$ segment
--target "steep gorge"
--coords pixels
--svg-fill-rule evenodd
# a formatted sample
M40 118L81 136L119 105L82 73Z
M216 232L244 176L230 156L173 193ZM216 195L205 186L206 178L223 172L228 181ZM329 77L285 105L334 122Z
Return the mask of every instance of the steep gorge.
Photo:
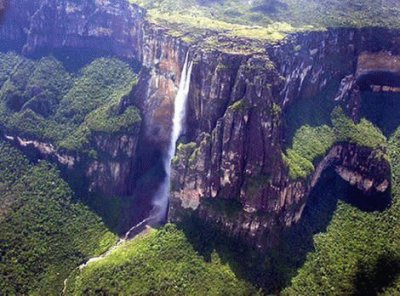
M10 2L0 29L0 41L4 50L13 49L30 56L40 56L49 52L64 57L79 50L93 52L97 55L111 54L126 59L135 59L142 65L138 85L120 103L121 111L133 104L139 108L143 117L140 130L116 138L112 135L96 140L95 145L110 155L109 159L100 163L90 159L75 167L83 172L93 190L106 195L139 195L140 210L132 220L132 225L146 218L152 207L151 199L163 177L162 160L169 146L173 107L186 54L194 61L189 92L186 130L173 163L170 220L179 221L182 215L192 211L202 219L218 226L229 236L237 237L256 248L263 249L273 246L281 231L299 221L309 193L325 168L333 165L342 177L366 191L375 188L381 192L390 187L390 167L384 158L374 158L375 150L341 142L331 148L322 159L314 160L315 172L305 178L293 179L283 155L296 131L305 124L315 126L330 123L330 115L335 106L341 106L355 121L361 117L362 103L359 94L368 73L379 72L399 74L399 68L385 69L383 64L362 66L363 54L381 52L384 59L397 59L399 48L398 32L378 28L355 29L330 29L325 32L311 32L294 34L275 44L266 44L263 52L252 53L228 52L206 49L186 42L168 34L168 30L145 21L145 10L124 1L91 1L80 4L68 0L55 2L23 1L17 5ZM222 200L228 207L241 204L234 217L215 209L208 201ZM390 81L373 81L373 74L369 85L388 85ZM29 15L28 22L20 17L22 8ZM298 116L297 111L305 109L307 116Z

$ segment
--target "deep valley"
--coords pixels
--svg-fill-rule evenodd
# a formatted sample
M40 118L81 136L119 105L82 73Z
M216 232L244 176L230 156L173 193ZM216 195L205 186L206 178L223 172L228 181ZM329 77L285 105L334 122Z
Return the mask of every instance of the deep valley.
M385 0L378 5L369 1L252 1L246 4L236 0L191 2L106 0L10 0L0 4L0 259L0 294L13 295L400 295L400 183L400 4L395 0ZM339 13L345 4L347 12Z

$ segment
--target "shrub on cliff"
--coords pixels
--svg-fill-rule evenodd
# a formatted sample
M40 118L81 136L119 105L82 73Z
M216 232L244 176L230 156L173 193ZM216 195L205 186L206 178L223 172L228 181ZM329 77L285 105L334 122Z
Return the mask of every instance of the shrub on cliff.
M390 207L380 212L365 212L347 203L339 202L327 229L323 232L314 236L314 250L309 253L303 266L298 270L297 275L293 278L289 287L284 291L283 295L322 295L326 294L333 295L397 295L400 288L400 229L398 222L400 218L400 168L399 164L400 150L400 129L398 129L387 143L388 157L391 163L392 173L392 203ZM346 126L350 130L350 134L355 127L344 118L340 117L342 128ZM367 140L368 144L374 143ZM368 129L372 128L367 124Z
M289 169L289 174L292 179L306 179L314 170L314 163L326 154L331 147L336 143L352 143L364 147L368 147L373 149L377 149L386 146L386 138L381 131L370 122L365 119L361 119L360 123L355 123L349 118L345 114L341 108L337 107L333 111L331 115L332 127L326 125L315 127L305 125L299 128L294 135L292 147L287 150L283 157Z
M313 162L324 155L333 144L335 141L335 136L331 128L325 125L318 127L313 127L305 125L298 130L294 136L292 148L288 149L284 158L289 168L289 174L292 179L297 179L306 178L314 169Z
M361 121L357 124L353 122L350 118L348 118L340 107L338 107L333 110L331 117L332 117L332 122L336 137L336 142L348 142L356 144L360 146L368 147L373 149L378 147L381 145L385 145L386 139L382 132L370 122L365 119L361 119Z

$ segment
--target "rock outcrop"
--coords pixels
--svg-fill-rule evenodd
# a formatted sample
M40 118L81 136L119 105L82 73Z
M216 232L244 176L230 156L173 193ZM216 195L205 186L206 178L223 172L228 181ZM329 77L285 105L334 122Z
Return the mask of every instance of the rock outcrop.
M389 162L386 158L384 152L365 147L361 147L354 144L338 144L333 146L330 150L318 165L311 178L310 189L312 189L320 179L322 172L331 166L333 166L341 178L355 186L366 195L370 195L385 191L389 188L391 180L391 171Z
M95 133L91 136L89 145L96 153L96 157L91 157L85 154L81 154L76 152L59 151L50 143L37 140L29 139L15 135L4 135L4 138L21 149L34 160L46 160L54 162L60 166L72 182L71 186L75 189L83 193L92 192L110 197L126 195L131 189L132 170L134 162L139 130L137 129L128 134L112 135L101 133Z

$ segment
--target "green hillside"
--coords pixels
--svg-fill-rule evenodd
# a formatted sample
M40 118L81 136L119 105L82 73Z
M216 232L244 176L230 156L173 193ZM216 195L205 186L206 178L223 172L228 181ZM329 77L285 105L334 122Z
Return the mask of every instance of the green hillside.
M76 272L68 283L68 294L75 295L257 295L257 290L243 280L238 279L227 263L223 263L216 253L213 254L210 262L206 262L203 258L196 253L183 232L179 230L171 223L158 230L152 230L141 237L136 238L121 245L104 258L90 264L80 272Z
M129 107L120 115L118 109L121 99L130 92L137 81L137 76L128 64L115 58L100 58L95 60L76 73L67 72L62 63L53 57L45 57L39 60L32 60L13 53L0 53L0 128L9 133L17 133L21 136L29 137L53 143L57 147L69 150L90 150L89 144L91 132L115 133L125 132L140 123L141 119L139 112L135 107Z
M0 248L1 252L0 271L0 290L2 295L58 295L62 289L64 279L84 260L91 256L101 254L116 241L116 236L107 230L99 217L94 214L85 206L77 201L68 185L61 178L56 168L46 162L42 162L36 165L30 163L16 150L4 142L0 142Z

